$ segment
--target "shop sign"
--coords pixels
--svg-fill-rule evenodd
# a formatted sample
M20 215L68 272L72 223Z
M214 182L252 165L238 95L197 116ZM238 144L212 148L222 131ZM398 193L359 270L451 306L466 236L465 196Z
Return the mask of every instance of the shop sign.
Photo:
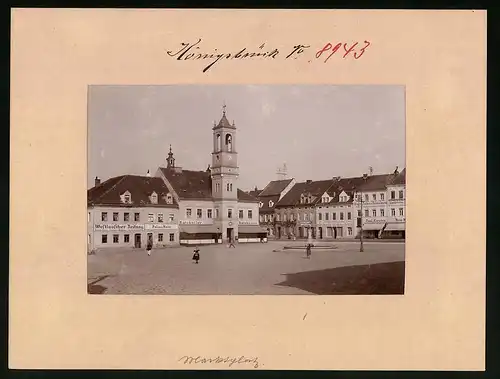
M258 223L257 222L249 221L239 221L239 225L258 225Z
M179 227L175 224L165 224L158 223L154 224L94 224L94 231L130 231L151 230L155 230L176 229Z
M369 224L370 223L384 223L387 221L384 219L365 219L364 222L365 223Z
M183 225L198 225L209 224L213 224L213 222L212 221L194 220L180 220L179 223Z

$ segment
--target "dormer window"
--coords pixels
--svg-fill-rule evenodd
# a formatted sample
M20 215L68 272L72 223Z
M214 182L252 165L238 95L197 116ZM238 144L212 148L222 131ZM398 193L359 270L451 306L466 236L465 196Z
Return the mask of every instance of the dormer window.
M259 208L262 208L263 207L263 203L261 202L259 202Z
M152 204L157 204L158 202L158 196L154 191L150 196L150 200Z
M168 204L172 204L173 202L173 198L171 194L169 192L164 198L166 203Z
M269 203L269 208L272 208L274 206L274 202L271 200L270 199L268 205Z
M130 204L131 202L131 195L129 191L126 191L121 197L122 202L126 204Z

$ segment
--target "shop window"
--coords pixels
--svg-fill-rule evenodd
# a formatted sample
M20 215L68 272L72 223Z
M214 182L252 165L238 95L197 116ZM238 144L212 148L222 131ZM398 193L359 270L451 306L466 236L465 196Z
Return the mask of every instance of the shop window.
M113 243L118 243L119 241L119 236L118 234L114 234L113 237Z
M159 233L158 236L158 242L163 242L163 233Z
M101 236L101 241L103 244L107 243L107 235L105 234Z
M170 242L174 242L175 238L174 237L174 233L170 233L169 236L169 240Z
M129 234L125 234L124 237L124 241L125 243L129 243L130 241L130 236Z

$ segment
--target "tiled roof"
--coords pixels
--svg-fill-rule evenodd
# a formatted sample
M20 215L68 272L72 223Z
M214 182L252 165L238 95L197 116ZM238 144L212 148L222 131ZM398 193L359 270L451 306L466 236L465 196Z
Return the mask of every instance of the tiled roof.
M279 200L280 195L274 195L270 196L259 196L258 200L263 203L263 205L260 209L260 212L269 212L273 211L277 204ZM268 206L270 201L272 201L273 205L272 207Z
M112 205L135 206L152 206L179 207L173 198L173 204L167 204L163 197L169 193L168 189L161 178L145 176L127 175L120 176L111 178L92 188L87 191L87 200L90 205ZM122 204L120 196L127 191L131 193L131 204ZM158 196L158 203L153 205L149 197L154 191Z
M292 181L294 179L288 179L284 180L277 180L269 182L269 183L260 194L259 197L265 196L269 196L280 195L285 189Z
M364 179L361 177L352 177L350 178L337 178L332 186L329 188L328 193L332 198L329 204L335 204L340 202L339 196L344 191L349 197L348 203L352 203L355 191L357 187L363 184Z
M335 183L333 179L328 180L316 181L309 181L297 183L293 186L290 190L278 203L275 207L288 207L300 205L311 206L315 204L321 200L321 196ZM300 204L300 198L301 194L307 195L310 193L314 197L313 201L308 204Z
M206 171L199 171L183 170L179 172L168 168L160 168L163 174L179 197L181 199L212 199L212 193L210 173Z
M393 177L393 174L384 174L380 175L374 175L368 176L368 177L365 182L360 185L359 185L358 189L361 191L371 191L382 190L386 189L387 184L389 184Z
M256 198L258 198L259 194L263 191L262 190L256 189L254 190L252 190L248 192L250 195Z
M212 190L211 175L209 171L195 171L187 170L177 171L172 169L161 167L160 170L172 186L179 198L184 200L193 199L201 199L212 200ZM237 191L237 197L238 201L253 202L258 202L258 200L253 196L239 189Z
M390 184L397 185L402 185L406 184L406 168L404 168L399 174L394 177Z
M238 201L247 202L258 202L258 199L255 197L247 193L242 190L238 189L237 192L237 197Z

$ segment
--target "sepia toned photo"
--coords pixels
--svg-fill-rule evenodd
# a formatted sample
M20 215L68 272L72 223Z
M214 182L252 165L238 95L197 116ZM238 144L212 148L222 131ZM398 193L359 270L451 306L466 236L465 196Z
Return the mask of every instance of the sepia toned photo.
M89 86L88 123L88 293L95 294L177 294L265 295L403 294L405 265L405 110L403 86L243 86Z

